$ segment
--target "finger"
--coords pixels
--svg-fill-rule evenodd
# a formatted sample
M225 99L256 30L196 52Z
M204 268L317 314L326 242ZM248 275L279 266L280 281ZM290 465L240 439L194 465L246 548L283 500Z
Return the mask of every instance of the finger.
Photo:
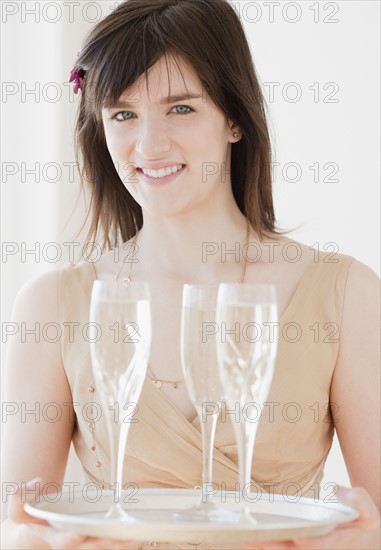
M139 550L141 547L141 542L134 541L114 540L91 538L76 536L69 534L58 535L58 534L52 532L51 534L45 533L44 539L49 543L53 550Z
M358 537L358 529L351 529L347 531L341 531L336 529L327 535L310 538L305 538L295 539L294 542L296 546L299 550L330 550L334 548L348 548L353 546L347 546L350 542Z
M138 550L140 543L132 541L109 539L77 535L73 533L61 531L51 528L33 526L33 530L40 533L40 535L47 540L54 550L108 550L114 549L123 550Z
M346 488L340 485L337 495L341 504L350 506L358 510L359 514L359 518L341 527L350 527L352 528L356 526L369 530L376 529L380 523L380 514L375 504L367 491L363 487Z
M101 539L89 538L81 549L92 550L94 549L99 550L138 550L142 543L137 541L132 541L109 539Z
M62 549L73 550L78 548L82 548L82 544L86 539L86 537L78 535L68 532L59 531L49 526L48 527L34 524L30 524L29 528L34 532L41 538L47 541L53 550L64 550Z
M10 519L16 523L28 523L33 522L42 525L48 525L45 520L41 520L30 515L25 511L24 506L26 502L34 500L40 491L41 478L35 478L25 484L21 484L21 488L13 495L10 498L8 502L7 514Z
M274 541L259 541L247 542L243 543L249 548L264 550L272 550L277 549L281 550L288 549L295 549L296 547L293 541L288 540L284 541L278 541L272 540Z

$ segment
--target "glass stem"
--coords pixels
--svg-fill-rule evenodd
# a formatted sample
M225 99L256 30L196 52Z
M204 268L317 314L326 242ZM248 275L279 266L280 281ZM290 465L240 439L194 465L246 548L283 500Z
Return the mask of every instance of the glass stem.
M107 417L107 425L109 433L110 449L110 477L111 487L114 491L114 504L118 505L120 498L120 488L118 487L119 473L119 455L118 451L120 442L120 430L121 426L119 420L119 416L120 414L117 401L114 405L110 406L108 411L106 411Z
M251 476L253 453L255 437L257 429L257 423L251 423L241 416L243 407L241 404L240 417L240 421L233 424L236 432L238 457L239 475L240 506L241 514L244 515L250 515L250 510L248 504L247 492L250 492Z
M121 507L120 501L121 503L123 484L123 469L125 457L125 450L130 424L129 422L124 422L122 419L119 428L119 445L118 450L117 469L116 473L117 493L117 501Z
M213 491L212 480L213 454L215 434L217 422L219 414L218 413L205 415L201 412L200 418L201 422L202 446L202 502L206 504L208 500L212 500L210 491Z
M118 519L124 519L125 515L121 501L122 500L123 478L123 469L125 454L125 450L130 423L124 421L124 416L119 409L118 401L111 406L107 412L107 426L109 434L110 450L110 488L114 490L114 502L113 506L106 515L106 518Z

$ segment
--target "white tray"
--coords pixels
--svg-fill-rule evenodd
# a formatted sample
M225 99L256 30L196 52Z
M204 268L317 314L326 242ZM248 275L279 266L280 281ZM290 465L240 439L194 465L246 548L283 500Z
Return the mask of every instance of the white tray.
M168 489L141 489L134 493L125 491L123 497L123 508L140 522L130 525L102 518L115 497L113 491L105 490L81 492L63 493L56 502L47 502L50 496L40 497L40 502L28 502L25 506L26 512L35 517L48 521L53 527L83 535L129 540L144 541L150 540L179 542L188 541L224 542L258 540L285 540L300 537L318 536L330 532L339 524L354 520L358 517L358 511L340 504L323 502L301 497L298 502L289 502L281 495L271 495L265 494L256 502L249 504L251 512L258 523L252 526L242 526L231 523L220 524L184 522L175 521L172 516L175 511L187 509L196 504L200 497L200 490ZM235 500L235 492L215 494L216 502L229 510L239 510L239 505ZM247 500L255 500L259 495L249 493Z

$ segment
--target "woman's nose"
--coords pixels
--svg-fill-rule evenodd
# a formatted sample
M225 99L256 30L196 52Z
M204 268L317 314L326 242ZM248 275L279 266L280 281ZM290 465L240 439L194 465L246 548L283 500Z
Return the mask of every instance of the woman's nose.
M150 117L140 123L137 129L136 138L136 143L135 147L137 152L141 158L159 158L164 155L167 154L170 149L171 145L170 137L168 133L165 121L161 120L156 117Z

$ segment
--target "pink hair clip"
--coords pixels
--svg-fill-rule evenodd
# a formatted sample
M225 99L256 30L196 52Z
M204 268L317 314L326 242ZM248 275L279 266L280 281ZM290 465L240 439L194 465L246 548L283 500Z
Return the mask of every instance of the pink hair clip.
M86 71L76 66L71 72L69 82L73 82L75 83L74 88L74 93L77 94L78 90L82 90L83 88L84 82L84 78Z

